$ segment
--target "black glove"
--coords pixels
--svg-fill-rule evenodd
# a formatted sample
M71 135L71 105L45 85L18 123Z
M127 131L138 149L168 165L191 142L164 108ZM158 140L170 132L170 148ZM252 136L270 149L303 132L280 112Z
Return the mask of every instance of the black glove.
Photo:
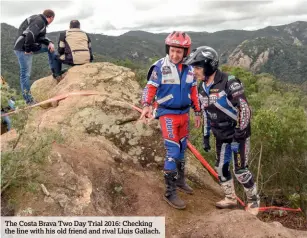
M205 152L209 152L211 148L210 143L210 137L208 136L203 136L203 148Z

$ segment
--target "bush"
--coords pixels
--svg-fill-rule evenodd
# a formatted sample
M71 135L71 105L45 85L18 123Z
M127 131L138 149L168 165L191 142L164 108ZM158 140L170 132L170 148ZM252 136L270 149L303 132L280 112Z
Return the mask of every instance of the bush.
M25 186L29 183L34 182L39 167L45 164L47 158L51 150L52 144L54 142L63 143L63 139L59 133L51 130L42 130L38 135L30 134L20 133L18 138L10 143L11 145L11 149L2 153L1 158L1 193L5 190L10 187L21 187Z

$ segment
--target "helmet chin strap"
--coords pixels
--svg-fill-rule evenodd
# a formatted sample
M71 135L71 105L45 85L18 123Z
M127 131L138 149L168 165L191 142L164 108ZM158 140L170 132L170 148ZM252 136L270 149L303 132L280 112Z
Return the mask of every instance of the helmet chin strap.
M208 81L209 77L210 76L204 75L203 81L206 82Z
M212 67L211 67L208 65L204 65L204 75L207 77L211 76L216 70L213 70Z

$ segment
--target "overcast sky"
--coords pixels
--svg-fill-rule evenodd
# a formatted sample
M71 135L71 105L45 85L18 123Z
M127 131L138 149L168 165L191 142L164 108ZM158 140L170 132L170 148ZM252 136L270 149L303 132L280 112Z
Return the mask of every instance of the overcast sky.
M152 32L169 32L174 30L193 31L201 31L214 32L227 29L234 29L253 30L263 28L270 25L276 26L286 24L297 21L307 21L307 1L292 0L280 1L217 1L195 0L86 0L56 1L50 0L46 1L42 0L38 1L14 1L16 0L5 1L1 0L1 21L9 24L18 27L25 18L33 14L42 13L43 10L49 8L55 11L56 16L54 21L48 28L48 32L68 29L70 19L78 19L81 23L81 28L90 33L100 33L108 35L119 35L130 30L142 30Z

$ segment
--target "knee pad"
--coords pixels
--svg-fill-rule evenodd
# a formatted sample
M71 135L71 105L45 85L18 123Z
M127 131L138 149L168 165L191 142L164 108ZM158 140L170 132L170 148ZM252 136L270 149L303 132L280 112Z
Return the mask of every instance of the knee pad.
M239 183L241 183L245 188L249 188L253 187L254 183L253 176L250 171L246 168L245 169L241 169L236 171L234 171L235 176Z
M179 159L183 159L184 158L184 154L187 147L187 137L182 138L179 142L180 144L180 152Z
M177 171L177 167L176 160L174 158L170 157L166 157L164 165L164 170L171 171Z
M228 181L232 178L231 173L229 170L229 165L230 167L229 163L227 163L220 166L216 167L215 168L216 172L217 170L219 180L220 182L224 182Z
M215 168L218 174L220 182L224 182L228 181L232 178L231 173L229 169L230 167L230 163L232 159L232 153L231 149L230 144L226 143L223 143L220 149L220 151L217 151L217 158L215 166Z
M166 150L166 157L164 167L165 170L176 170L177 166L175 161L179 160L180 154L180 144L174 141L168 140L169 139L164 139L164 142Z
M167 178L171 179L172 180L176 180L177 178L178 173L177 172L176 170L172 170L170 171L164 171L164 177Z
M176 164L178 172L183 171L184 171L185 167L185 160L181 159L180 160L176 160Z
M167 153L166 151L166 156L167 158L172 157L170 158L178 159L180 155L180 144L174 141L168 140L169 139L164 139L164 143Z

